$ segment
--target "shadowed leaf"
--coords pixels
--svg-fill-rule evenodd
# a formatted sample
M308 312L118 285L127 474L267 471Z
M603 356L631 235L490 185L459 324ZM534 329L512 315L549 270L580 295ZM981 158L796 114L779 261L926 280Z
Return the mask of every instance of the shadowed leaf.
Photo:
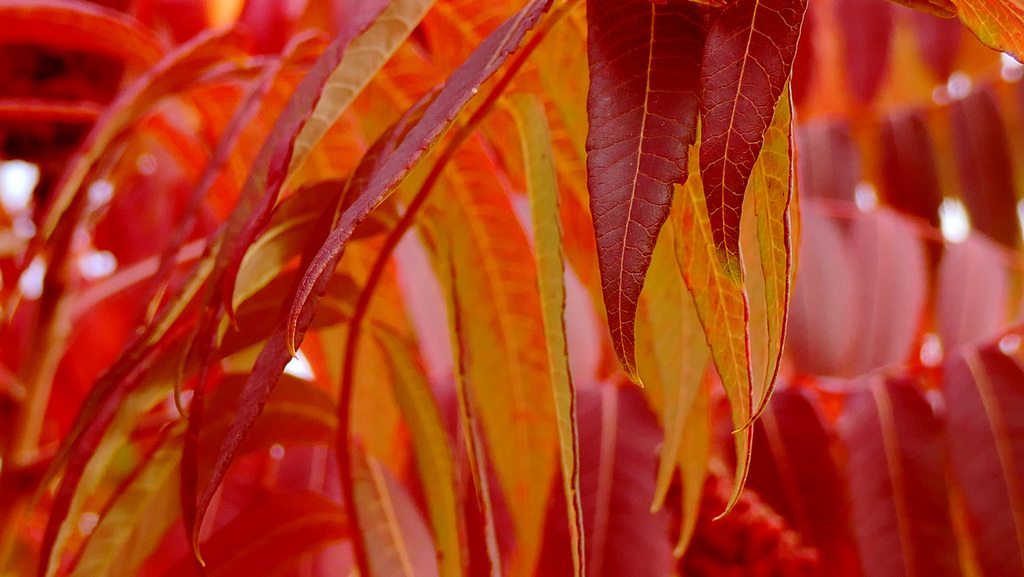
M634 335L637 304L658 234L670 211L673 185L686 181L688 148L695 140L699 90L698 81L705 26L702 8L682 1L671 5L654 4L648 0L589 0L588 5L588 52L591 80L587 103L589 126L586 146L588 181L604 298L614 349L629 379L637 381Z
M920 217L935 226L939 226L939 207L942 201L942 193L932 139L922 113L911 111L891 113L881 125L882 174L881 193L883 201L901 212Z
M700 168L717 259L722 262L728 275L735 280L742 276L739 252L739 231L744 193L763 144L764 138L791 71L807 0L737 0L724 8L711 22L704 54L701 75L702 99L700 109L701 129Z
M871 378L851 402L840 426L849 457L848 474L853 519L863 567L879 577L960 575L960 571L948 500L948 493L942 469L942 451L939 422L913 380Z
M1020 332L1015 330L998 342L976 350L968 350L946 362L942 386L947 398L947 418L951 463L955 478L963 489L968 528L983 575L994 577L1008 577L1024 573L1024 421L1020 417L1024 412L1024 370L1021 365Z

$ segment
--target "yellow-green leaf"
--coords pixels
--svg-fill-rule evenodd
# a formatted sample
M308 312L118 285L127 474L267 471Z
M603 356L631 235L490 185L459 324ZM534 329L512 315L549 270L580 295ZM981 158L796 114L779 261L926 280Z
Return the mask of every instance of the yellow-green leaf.
M561 250L562 234L560 227L557 182L550 134L543 105L536 96L516 95L511 99L512 105L510 109L519 131L530 203L538 273L537 277L557 425L563 487L566 500L574 576L583 576L583 523L579 489L578 432L576 426L575 391L569 370L564 313L565 305L564 264Z
M1024 55L1024 8L1018 0L953 0L960 20L985 44L995 49L1012 53L1019 61Z

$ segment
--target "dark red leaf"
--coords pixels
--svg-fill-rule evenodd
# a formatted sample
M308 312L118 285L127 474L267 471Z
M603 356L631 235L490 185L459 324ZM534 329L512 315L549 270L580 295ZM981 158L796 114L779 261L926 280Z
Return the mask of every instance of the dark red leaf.
M891 0L894 2L913 9L922 13L945 19L954 18L957 14L957 8L956 3L952 0Z
M963 193L963 197L974 227L1001 243L1012 248L1020 244L1020 232L1015 205L1013 165L1005 126L996 97L990 88L982 87L961 100L954 102L951 106L953 140Z
M603 291L614 349L630 379L639 380L635 364L635 320L637 304L656 241L670 210L673 183L682 184L687 178L688 146L695 141L699 93L699 76L705 26L704 10L696 4L684 2L658 6L647 0L588 0L588 54L591 80L588 98L589 131L586 142L588 181Z
M850 529L849 508L845 486L831 451L834 433L823 420L809 393L796 389L776 389L767 409L757 423L754 445L761 448L753 453L747 485L787 521L802 537L803 542L818 549L822 555L822 567L825 575L855 577L859 575L857 551Z
M847 85L854 98L862 103L868 103L872 101L886 76L888 70L894 23L892 4L885 0L837 0L834 9L842 24L840 30Z
M927 124L921 113L916 111L891 113L883 122L881 128L881 143L883 174L880 192L884 202L905 213L918 216L938 227L940 223L938 211L942 198L938 170L934 154L934 148Z
M815 85L817 69L820 65L816 51L820 42L816 40L816 31L822 27L816 23L820 17L818 13L821 9L819 3L809 2L803 24L796 57L793 66L791 87L794 105L800 109L810 97Z
M737 0L722 9L711 22L702 64L701 83L702 87L700 165L708 211L718 257L732 277L740 278L742 268L739 259L739 227L744 192L763 143L764 136L791 71L807 0Z
M854 525L863 566L876 577L960 575L958 551L953 531L946 484L942 469L943 461L940 424L923 395L912 380L874 378L852 399L841 421L840 428L849 458L848 475Z
M943 388L947 398L947 421L951 464L954 476L962 488L974 550L983 575L987 577L1009 577L1024 574L1024 370L1021 365L1020 332L1016 330L999 341L977 350L966 351L948 361L943 376Z

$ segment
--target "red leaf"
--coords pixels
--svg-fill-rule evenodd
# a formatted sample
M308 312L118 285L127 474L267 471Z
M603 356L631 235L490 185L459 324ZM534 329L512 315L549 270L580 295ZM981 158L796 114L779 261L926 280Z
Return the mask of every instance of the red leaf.
M963 198L974 226L997 241L1011 248L1020 244L1020 232L1015 206L1013 166L1006 129L995 95L990 88L981 88L964 98L953 103L951 107L953 141L963 192Z
M657 446L662 440L662 433L638 390L606 384L579 390L578 407L580 450L580 490L584 519L587 575L593 577L617 576L650 577L669 575L673 564L669 514L667 510L651 514L650 505L654 497L657 466ZM542 577L572 575L572 569L564 497L558 490L553 496L538 574Z
M881 142L883 177L881 192L885 202L902 212L920 217L937 227L940 225L938 211L942 198L938 170L934 154L934 148L927 124L922 114L916 111L891 113L881 126Z
M823 420L811 397L797 389L777 389L766 410L758 421L754 444L761 448L753 452L747 486L755 492L801 534L803 542L820 550L822 554L824 575L853 577L859 575L857 553L851 532L846 490L831 451L834 433Z
M867 103L873 100L887 74L894 22L892 4L883 0L837 0L835 10L838 17L842 19L842 28L841 39L848 87L857 101Z
M287 569L296 566L305 556L326 546L348 538L349 530L346 512L340 505L323 496L308 491L286 495L270 495L249 507L225 526L216 531L204 546L207 565L204 574L208 577L225 577L241 575L257 575L286 574ZM165 573L165 577L192 577L200 574L190 553Z
M854 523L863 567L870 568L870 574L879 577L913 575L929 576L960 575L959 561L949 508L948 491L942 469L943 453L940 438L940 423L914 381L872 379L866 389L860 391L851 402L841 422L841 431L849 456L848 475Z
M1024 417L1024 370L1021 365L1020 334L1018 330L995 344L957 356L947 363L943 378L943 388L947 398L947 422L952 470L963 491L969 530L974 542L974 550L983 575L994 577L1008 577L1024 574Z
M518 48L526 34L549 8L553 0L534 0L487 37L466 61L450 76L438 95L430 102L419 121L402 135L402 140L393 151L384 152L375 170L364 185L350 192L351 204L343 212L336 226L308 268L296 293L288 323L288 346L293 351L298 345L298 321L311 307L321 278L330 274L355 229L394 189L450 125L481 84L495 73L508 56Z
M848 126L844 124L818 121L805 123L796 129L797 149L797 164L799 177L800 193L803 197L820 197L853 202L855 188L861 179L861 167L859 154Z
M1009 292L1007 265L1011 256L1001 247L979 235L972 235L964 243L948 244L939 269L937 303L938 326L942 345L946 351L953 351L960 346L975 343L993 337L1005 325Z
M737 0L724 8L711 23L704 55L701 83L702 88L700 164L709 216L719 259L734 278L740 278L742 267L739 260L739 227L744 192L763 143L764 136L791 71L807 0Z
M915 34L920 54L925 63L934 73L936 81L945 82L954 70L955 63L964 39L964 26L956 19L943 18L921 12L915 11L910 18Z
M920 13L937 16L946 19L955 17L957 13L957 6L950 0L891 0L894 2L912 8Z
M62 49L97 53L113 57L144 68L155 64L163 54L163 48L141 23L122 13L89 2L66 0L6 0L0 8L0 44L27 43Z
M589 133L586 141L588 181L604 297L613 346L629 378L639 380L635 364L635 326L636 308L658 234L670 211L673 183L684 183L687 175L688 146L694 142L696 133L700 61L705 28L704 10L693 4L681 2L670 5L656 5L647 0L588 0L588 51L591 79L588 101Z

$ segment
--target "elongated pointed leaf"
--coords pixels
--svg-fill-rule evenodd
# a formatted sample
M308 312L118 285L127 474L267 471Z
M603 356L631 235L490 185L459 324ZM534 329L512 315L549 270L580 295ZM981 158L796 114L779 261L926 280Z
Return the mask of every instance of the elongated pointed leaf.
M911 379L883 381L877 377L870 381L851 403L842 426L842 433L849 457L849 478L854 526L863 567L877 576L930 575L959 575L959 566L948 501L948 492L942 471L942 452L939 423L917 385Z
M704 10L685 1L663 6L646 0L589 0L588 5L588 52L591 80L588 102L587 173L604 297L614 350L630 379L637 381L634 340L636 308L659 231L669 214L673 185L686 181L688 146L695 141L699 89L698 82L704 31Z
M881 149L883 157L883 180L881 190L883 200L901 212L918 216L928 221L934 226L939 227L939 208L942 198L938 168L934 154L934 147L925 117L918 112L901 112L889 115L881 128Z
M700 175L695 169L686 184L677 190L677 209L673 210L670 222L676 241L676 258L691 295L716 367L731 407L737 453L736 482L728 508L732 508L739 496L748 468L753 429L748 426L753 413L752 380L750 341L748 330L749 308L741 276L737 279L717 257L717 250L704 198Z
M490 456L501 487L510 507L518 545L513 564L523 574L530 574L536 561L558 446L558 435L543 314L534 259L530 245L495 174L497 168L478 144L470 141L461 149L446 176L448 196L435 198L424 210L437 256L448 254L457 279L444 288L460 296L455 313L458 317L458 346L461 351L467 387L472 391ZM439 276L444 274L443 263L438 263Z
M939 333L944 350L951 352L962 346L976 344L995 336L1005 324L1009 300L1006 255L998 245L979 235L972 235L964 243L948 243L939 268L936 309Z
M790 202L794 193L792 151L793 143L791 119L792 107L788 86L776 107L772 123L765 135L764 145L752 172L747 191L753 197L760 271L763 281L764 318L752 318L751 323L764 323L766 331L765 354L763 376L754 382L754 415L759 414L767 404L777 379L782 357L782 348L785 338L791 290L792 254L790 219Z
M575 408L576 394L569 368L564 316L565 305L564 266L561 248L562 234L559 219L554 217L559 213L557 182L550 133L542 103L536 98L522 97L513 99L513 112L519 132L526 171L536 252L537 278L548 359L548 363L558 431L563 490L566 501L573 561L573 574L577 577L584 576L583 553L583 523L579 492L579 443Z
M164 52L160 44L150 31L139 22L125 14L90 2L74 0L9 0L0 5L0 22L5 23L0 30L0 44L26 43L45 46L49 48L98 53L116 58L129 64L147 67L157 62Z
M947 398L947 424L953 473L963 490L969 535L983 574L987 576L1008 577L1024 572L1024 420L1020 419L1024 411L1024 371L1021 360L1020 331L1016 329L995 343L976 349L970 349L950 359L945 367L942 386Z
M700 167L717 256L732 279L740 279L739 228L744 192L791 70L807 0L737 0L723 9L710 25L701 72L701 132Z
M441 91L429 104L418 123L411 128L394 150L384 155L380 162L379 167L365 185L353 191L354 199L341 216L335 228L307 270L294 299L289 326L289 348L294 351L297 346L294 329L297 320L307 308L319 278L333 268L354 230L394 189L450 125L481 84L495 73L508 56L518 48L526 34L550 7L552 0L534 0L490 35L450 77Z
M835 7L837 13L843 15L843 25L839 39L841 43L844 69L848 88L855 100L861 103L869 103L873 101L887 75L893 41L894 15L894 6L886 0L837 0Z

